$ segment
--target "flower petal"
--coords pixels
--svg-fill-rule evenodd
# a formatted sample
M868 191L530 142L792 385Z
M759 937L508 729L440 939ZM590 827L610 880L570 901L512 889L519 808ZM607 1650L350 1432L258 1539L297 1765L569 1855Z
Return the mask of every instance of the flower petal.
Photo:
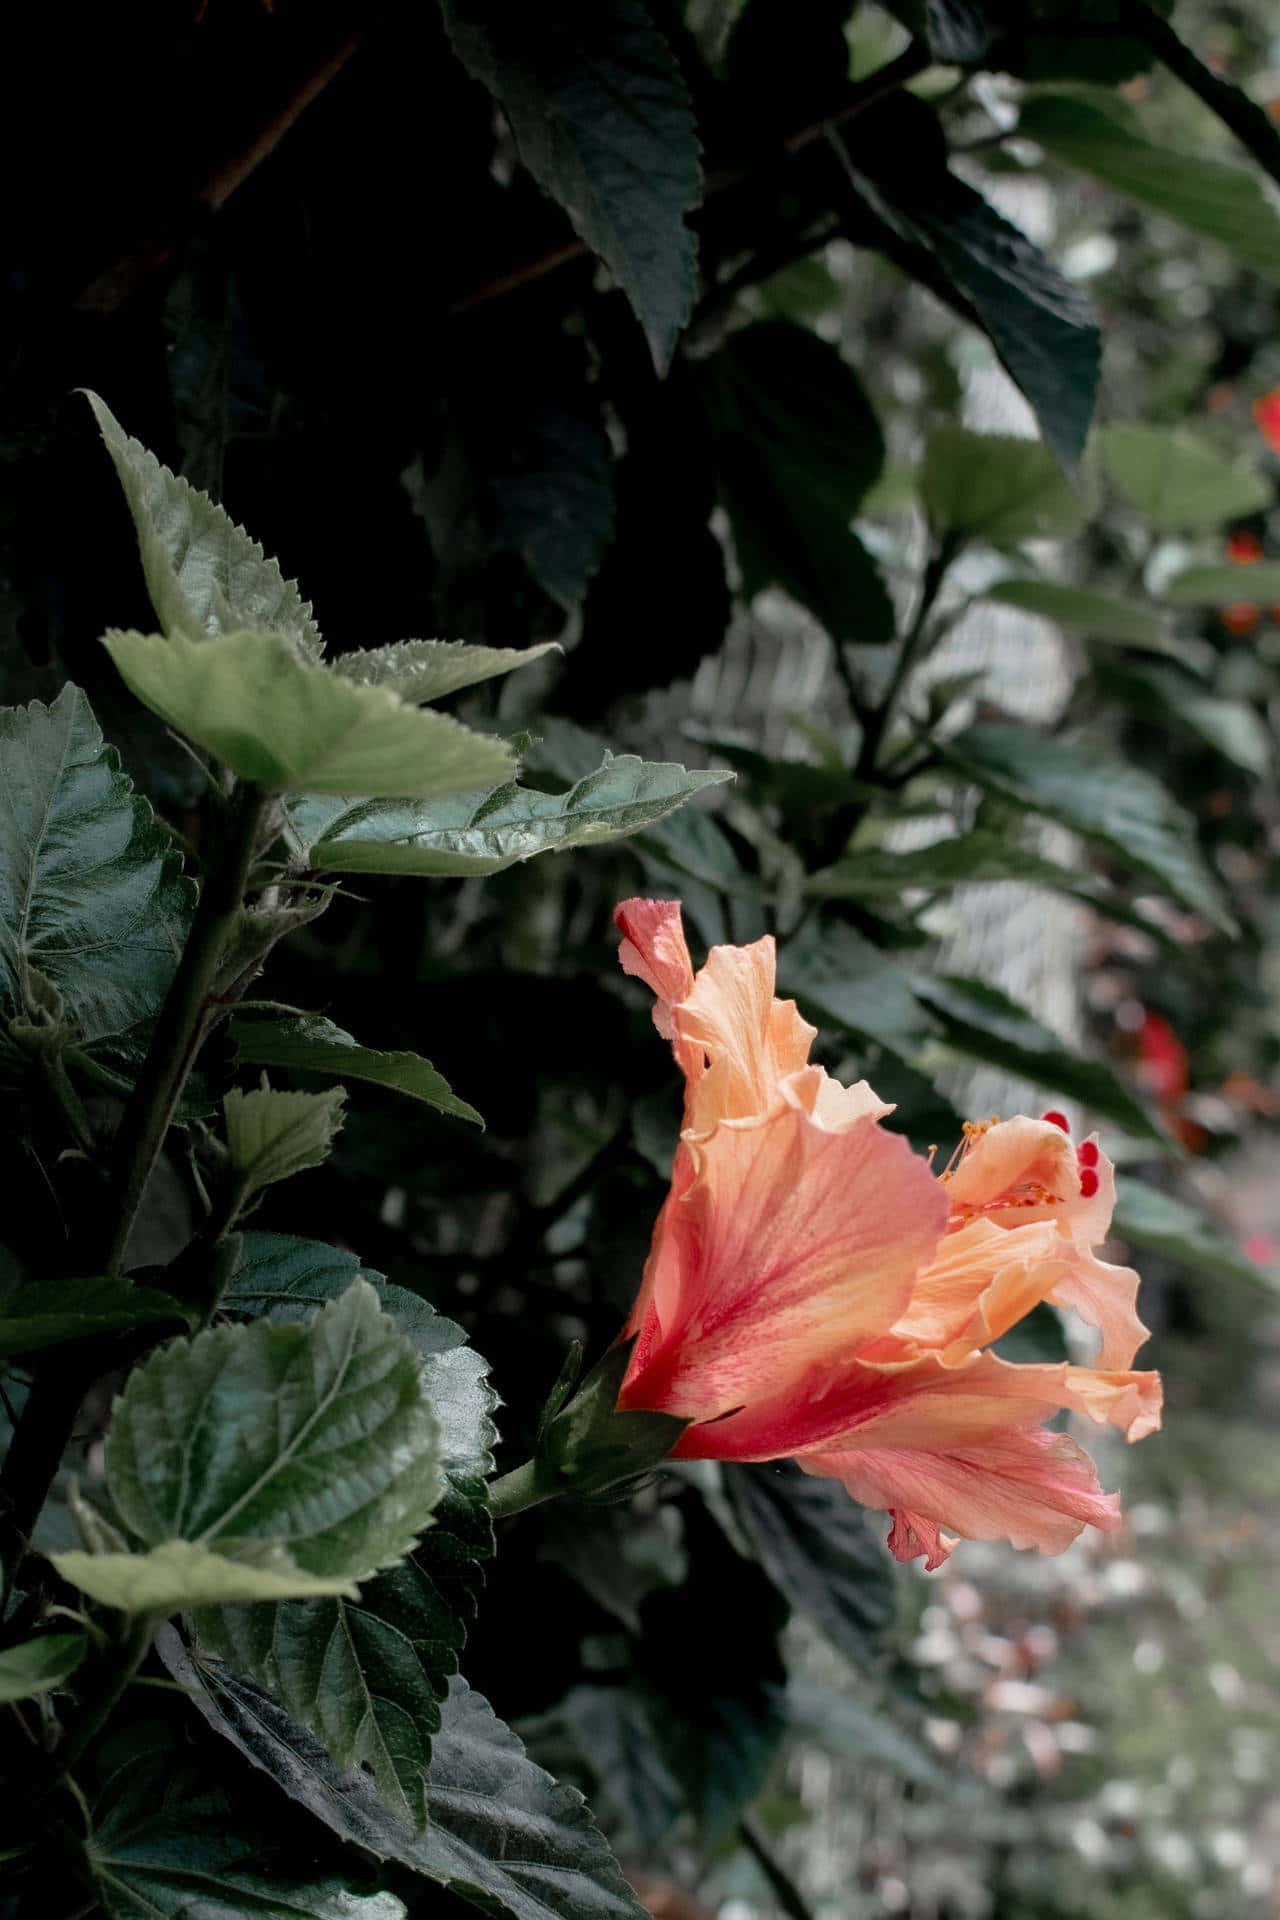
M1016 1548L1036 1547L1048 1554L1061 1553L1088 1524L1112 1532L1121 1525L1118 1496L1101 1492L1092 1459L1071 1438L1039 1427L1013 1428L988 1436L980 1445L943 1450L901 1448L811 1455L799 1462L806 1471L839 1479L854 1498L867 1507L889 1509L895 1519L888 1543L899 1560L926 1554L926 1570L933 1570L951 1551L940 1527L968 1539L1007 1539Z
M789 1453L804 1438L807 1402L829 1376L842 1372L856 1348L884 1334L906 1305L914 1273L933 1254L945 1223L948 1202L941 1185L905 1142L865 1116L838 1130L821 1126L804 1107L812 1083L783 1084L781 1101L765 1118L721 1122L705 1140L687 1139L693 1178L662 1210L646 1275L648 1313L660 1321L660 1339L644 1326L618 1405L669 1412L705 1423L750 1403L783 1406L786 1437L763 1458Z
M794 1002L775 999L776 951L773 937L767 936L745 947L721 946L713 948L688 994L673 1013L677 1033L690 1048L704 1051L710 1067L690 1100L687 1123L697 1133L708 1132L719 1122L765 1115L777 1104L780 1081L805 1067L816 1030L800 1017Z
M917 1277L908 1309L893 1328L894 1337L939 1351L961 1345L963 1349L986 1345L1019 1321L1063 1280L1078 1256L1074 1244L1062 1238L1053 1220L1007 1229L981 1217L946 1235L935 1256Z
M1090 1167L1096 1178L1091 1195L1082 1194L1077 1149L1068 1135L1051 1122L1020 1116L971 1131L960 1163L945 1177L953 1206L960 1220L980 1215L1010 1228L1046 1219L1058 1220L1064 1232L1083 1246L1094 1246L1106 1238L1115 1202L1114 1172L1110 1161L1099 1152ZM1095 1136L1087 1143L1096 1148Z
M1122 1370L1131 1367L1135 1354L1148 1338L1148 1330L1136 1313L1136 1300L1140 1282L1135 1270L1102 1262L1091 1253L1081 1250L1062 1279L1056 1282L1048 1297L1057 1305L1074 1309L1089 1324L1101 1330L1103 1337L1094 1365L1105 1370Z

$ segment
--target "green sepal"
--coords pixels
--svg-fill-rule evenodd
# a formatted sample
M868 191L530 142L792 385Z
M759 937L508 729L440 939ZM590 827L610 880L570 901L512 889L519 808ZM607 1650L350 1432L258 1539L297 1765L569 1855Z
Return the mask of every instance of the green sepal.
M538 1450L539 1480L552 1479L556 1490L586 1498L601 1494L645 1474L665 1460L684 1432L689 1422L657 1411L617 1411L617 1401L634 1346L634 1340L616 1343L585 1378L579 1390L547 1425Z
M536 1442L541 1442L549 1426L565 1405L580 1375L584 1351L584 1342L575 1339L570 1345L555 1381L541 1411L536 1432Z

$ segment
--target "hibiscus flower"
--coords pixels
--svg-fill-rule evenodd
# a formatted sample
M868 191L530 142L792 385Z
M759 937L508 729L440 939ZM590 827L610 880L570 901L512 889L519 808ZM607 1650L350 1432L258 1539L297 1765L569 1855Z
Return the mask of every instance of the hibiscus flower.
M688 1422L672 1456L758 1462L793 1456L806 1472L838 1479L859 1503L891 1513L891 1551L937 1568L961 1536L1061 1552L1089 1523L1109 1532L1120 1525L1118 1496L1101 1492L1092 1460L1074 1440L1042 1424L1064 1408L1138 1439L1159 1426L1160 1377L1130 1369L1146 1331L1136 1315L1137 1274L1096 1258L1114 1207L1114 1171L1093 1138L1074 1146L1061 1115L969 1125L954 1162L941 1172L881 1123L891 1110L864 1081L846 1089L807 1058L815 1033L790 1002L775 998L775 942L716 947L695 975L676 902L630 900L617 909L623 967L653 988L655 1021L686 1077L684 1120L671 1179L625 1337L634 1340L617 1409L666 1413ZM1102 1333L1097 1365L1013 1364L990 1351L991 1344L1043 1300L1075 1311Z

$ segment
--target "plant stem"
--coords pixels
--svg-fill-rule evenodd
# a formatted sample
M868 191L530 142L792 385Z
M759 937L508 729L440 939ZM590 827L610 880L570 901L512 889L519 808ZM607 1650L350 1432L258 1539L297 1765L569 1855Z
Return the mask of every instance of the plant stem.
M920 596L912 623L903 640L884 697L869 720L855 772L856 777L870 779L875 775L881 748L888 733L897 703L912 669L916 665L927 636L929 619L946 575L958 548L954 536L944 535L932 545L922 580Z
M1185 44L1168 20L1145 0L1122 0L1121 21L1223 122L1271 178L1280 184L1280 130L1266 112L1238 87L1218 76Z
M260 789L242 785L233 798L222 845L205 878L191 932L158 1021L148 1053L120 1126L114 1158L113 1189L120 1194L103 1258L96 1268L105 1274L117 1274L146 1189L192 1065L209 1025L211 991L226 942L240 909L267 802Z
M82 1711L56 1755L58 1781L68 1775L90 1745L103 1730L146 1656L159 1621L155 1615L140 1615L132 1623L122 1644L111 1650L117 1659L102 1672L102 1685L83 1702Z
M489 1482L488 1489L489 1508L494 1520L505 1519L555 1497L563 1489L545 1481L543 1463L535 1458Z
M758 1819L748 1813L738 1823L739 1837L760 1866L783 1912L793 1920L813 1920L812 1909L777 1857Z

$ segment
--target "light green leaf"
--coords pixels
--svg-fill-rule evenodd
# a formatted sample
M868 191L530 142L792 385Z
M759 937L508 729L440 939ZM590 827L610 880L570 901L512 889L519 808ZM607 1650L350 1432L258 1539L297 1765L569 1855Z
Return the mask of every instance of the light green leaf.
M547 642L524 649L498 648L432 639L407 641L375 649L354 651L335 657L330 663L334 672L357 685L381 686L411 705L429 702L469 686L523 667L558 649L558 642Z
M244 1182L247 1194L323 1163L342 1124L345 1089L339 1088L317 1094L286 1092L270 1089L264 1074L262 1088L250 1090L231 1089L223 1099L224 1116L230 1163Z
M483 1477L492 1469L493 1397L481 1358L466 1345L463 1332L416 1296L371 1275L383 1306L413 1342L423 1366L424 1383L439 1422L446 1489L431 1530L413 1555L363 1588L358 1604L340 1599L267 1607L228 1607L200 1618L201 1635L234 1669L267 1685L294 1717L317 1734L338 1766L368 1765L382 1804L413 1833L421 1830L426 1818L424 1778L444 1696L475 1610L481 1565L493 1548ZM250 1318L265 1314L284 1322L349 1285L359 1268L354 1256L322 1245L275 1235L248 1234L223 1309Z
M1157 145L1146 139L1135 116L1122 116L1113 100L1045 93L1031 96L1023 106L1017 131L1055 155L1228 248L1271 283L1280 283L1280 220L1256 173L1206 156Z
M411 707L382 687L355 685L324 666L303 660L279 634L239 631L204 640L111 631L103 641L131 692L176 729L216 756L241 777L269 789L332 794L370 794L421 797L469 791L507 776L515 762L502 741L473 732L448 716Z
M122 1277L35 1282L18 1288L0 1301L0 1356L27 1353L74 1340L122 1331L138 1326L171 1322L175 1327L190 1324L190 1309L162 1291L136 1286Z
M107 1488L122 1519L148 1546L183 1539L243 1557L249 1544L287 1549L305 1572L347 1581L365 1578L403 1558L428 1523L441 1491L438 1432L413 1346L381 1309L374 1288L358 1278L308 1324L222 1326L160 1349L133 1372L115 1409L106 1447Z
M283 1015L278 1017L244 1013L231 1022L230 1033L242 1060L250 1064L325 1074L334 1073L388 1087L452 1115L484 1126L482 1115L452 1092L446 1080L423 1058L408 1051L385 1052L363 1047L348 1033L322 1016L314 1014Z
M193 639L249 628L283 634L305 655L320 656L322 639L295 583L284 578L277 563L204 494L170 472L137 440L129 438L98 395L86 393L125 493L137 533L150 600L165 634Z
M376 1797L372 1782L359 1772L342 1774L315 1739L251 1682L235 1678L219 1662L190 1659L172 1631L164 1631L159 1645L170 1674L193 1693L194 1703L211 1725L301 1804L343 1838L443 1885L482 1910L520 1920L644 1920L644 1911L629 1888L579 1793L554 1781L528 1758L518 1738L459 1676L450 1684L427 1778L428 1826L420 1838L412 1839Z
M1258 472L1228 460L1213 447L1183 430L1124 423L1101 429L1098 438L1103 466L1114 485L1157 531L1176 532L1214 526L1261 510L1270 504L1272 492L1269 482ZM1233 598L1249 597L1239 592Z
M368 1890L367 1875L324 1870L316 1850L283 1808L265 1803L252 1778L231 1781L231 1794L204 1775L189 1771L188 1749L161 1729L135 1727L112 1745L116 1760L96 1803L85 1855L109 1920L405 1920L406 1907L393 1893Z
M1053 582L1030 579L1005 579L984 590L983 599L1014 607L1053 622L1070 631L1080 631L1092 637L1157 651L1166 643L1159 615L1150 609L1101 593Z
M1166 582L1163 590L1164 598L1174 605L1213 608L1244 600L1256 602L1265 606L1280 602L1280 562L1259 561L1248 565L1230 563L1198 566L1181 571Z
M521 159L542 188L563 207L579 236L610 268L645 328L656 367L664 373L692 307L696 284L695 240L683 217L701 198L698 137L684 78L671 48L640 0L597 0L551 17L498 0L445 0L443 11L450 40L469 72L496 96L510 125Z
M1082 1056L997 987L975 979L918 974L913 981L916 992L941 1021L946 1041L953 1049L986 1064L1002 1067L1055 1095L1077 1099L1085 1109L1135 1135L1169 1145L1166 1135L1144 1106L1105 1062Z
M929 1790L949 1796L956 1794L956 1782L918 1741L891 1720L878 1715L830 1688L808 1680L794 1679L787 1685L785 1702L789 1723L804 1739L832 1753L887 1767L890 1771Z
M313 866L331 871L433 875L487 875L543 852L599 844L631 834L672 812L693 794L733 777L725 770L689 771L675 763L648 763L632 755L606 754L604 764L564 794L547 794L509 784L478 796L473 794L423 807L378 802L336 804L307 796L289 802L289 828L296 847Z
M75 1026L84 1045L124 1034L153 1017L170 983L189 925L195 889L181 874L181 861L145 799L135 795L113 748L106 747L88 701L80 689L68 684L51 705L0 710L0 991L11 1010L37 1018L42 1001L35 975L42 975L63 997L65 1018Z
M947 757L971 778L1024 807L1058 820L1106 848L1120 860L1149 876L1224 932L1233 933L1236 928L1199 850L1193 821L1159 782L1137 767L1110 759L1082 741L1065 741L1011 725L992 723L973 726L944 748Z
M131 1613L171 1614L183 1610L235 1602L262 1602L311 1595L357 1594L352 1579L308 1574L282 1548L267 1546L255 1550L241 1542L236 1556L195 1542L172 1539L138 1553L66 1551L49 1555L61 1577L100 1603Z
M799 938L785 946L779 958L779 983L783 992L794 995L809 1017L879 1043L910 1059L937 1030L937 1023L913 992L907 976L896 959L846 924L830 922L808 927Z
M73 1675L84 1659L89 1644L84 1635L72 1633L47 1633L0 1651L0 1704L26 1699L62 1686Z
M1267 1269L1250 1260L1227 1230L1209 1214L1145 1182L1128 1176L1117 1177L1117 1201L1112 1230L1117 1238L1165 1256L1199 1272L1264 1290L1272 1284Z
M920 488L935 534L959 540L981 540L999 546L1034 538L1062 538L1078 530L1087 516L1090 504L1075 491L1046 447L1040 441L1015 436L977 433L953 423L936 428L927 442Z

